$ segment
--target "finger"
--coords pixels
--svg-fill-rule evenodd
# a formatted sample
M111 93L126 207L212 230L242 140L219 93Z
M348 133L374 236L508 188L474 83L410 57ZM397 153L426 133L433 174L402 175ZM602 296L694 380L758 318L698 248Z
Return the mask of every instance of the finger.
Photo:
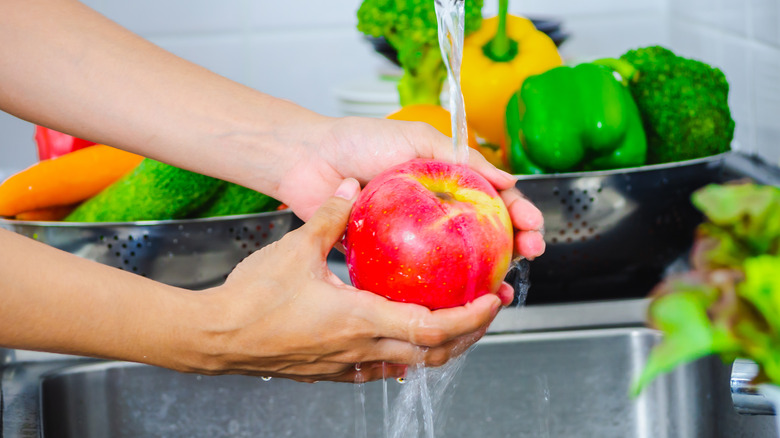
M280 376L301 382L310 383L316 383L321 381L325 381L349 383L364 383L379 380L385 378L396 378L403 377L406 372L406 367L402 365L389 365L384 369L380 366L370 366L364 365L357 367L352 363L341 371L336 373L323 374L303 375L293 374Z
M546 245L542 233L538 231L520 231L515 236L515 246L518 254L530 260L532 260L542 255L546 249Z
M364 310L368 313L366 320L375 322L376 337L397 339L421 346L434 347L458 337L475 331L485 324L492 320L501 305L501 301L496 295L486 294L463 306L432 311L424 307L412 304L393 302L385 299L376 300L375 304Z
M391 338L381 338L376 340L374 346L368 351L363 354L362 361L366 362L383 363L381 362L409 365L416 365L424 362L426 352L429 348L412 344L412 343Z
M409 365L423 365L429 367L439 367L444 365L451 360L459 356L469 349L480 339L484 336L492 320L473 332L459 337L449 341L438 347L434 347L422 349L415 362Z
M509 173L497 168L486 159L479 151L469 148L469 166L481 174L495 187L500 191L512 188L516 183L516 178Z
M418 136L427 140L422 143L412 140L413 146L415 147L418 157L425 158L431 158L444 161L454 161L454 156L452 142L450 138L440 133L428 125L425 128L430 135ZM499 190L504 190L513 186L516 182L516 178L512 175L495 167L477 150L469 148L468 165L482 175L493 185Z
M468 350L485 335L489 327L489 324L484 326L477 331L471 334L465 335L450 342L446 347L449 348L450 354L450 359L456 358Z
M502 305L507 306L511 304L514 300L515 292L513 287L509 284L505 282L502 282L496 294L500 299L502 303Z
M516 188L502 191L500 194L508 210L513 223L514 227L522 231L529 230L541 230L544 225L544 220L541 212L531 201L526 199Z
M354 376L353 382L360 383L384 379L397 379L405 376L407 371L408 366L406 365L381 362L362 363L359 371L356 367L351 374ZM349 378L345 374L344 378Z
M393 363L406 366L422 365L429 366L440 366L447 362L450 358L457 355L456 351L460 351L460 344L465 339L470 339L469 336L474 336L474 333L468 335L462 336L446 342L440 346L436 347L421 347L407 342L389 338L384 338L377 340L375 346L367 353L362 356L363 363ZM487 324L478 329L477 333L484 332L489 324ZM482 335L480 334L469 343L475 342Z
M346 178L340 185L333 196L323 203L309 220L300 228L301 232L308 236L314 241L318 241L323 255L328 253L335 243L340 240L346 227L350 212L360 190L360 184L354 178Z
M443 324L452 327L451 332L456 334L449 338L448 341L473 334L483 329L486 329L490 325L500 309L502 302L500 298L493 294L486 294L463 306L459 307L438 310L433 312L434 316Z
M337 382L356 383L362 383L385 379L392 379L404 377L406 373L406 367L399 365L389 365L383 370L381 366L366 368L361 368L361 370L352 369L337 376L334 376L328 380Z

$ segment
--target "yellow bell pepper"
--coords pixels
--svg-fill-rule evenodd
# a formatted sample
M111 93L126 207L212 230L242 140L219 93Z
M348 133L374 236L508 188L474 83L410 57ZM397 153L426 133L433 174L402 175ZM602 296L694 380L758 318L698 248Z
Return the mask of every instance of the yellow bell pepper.
M508 0L500 0L499 5L499 15L483 20L482 28L471 34L464 42L461 72L461 84L468 123L472 126L479 136L492 144L504 144L506 135L504 115L508 101L514 92L518 90L526 77L544 72L554 67L562 65L562 60L555 44L546 34L537 30L531 21L525 18L508 14Z

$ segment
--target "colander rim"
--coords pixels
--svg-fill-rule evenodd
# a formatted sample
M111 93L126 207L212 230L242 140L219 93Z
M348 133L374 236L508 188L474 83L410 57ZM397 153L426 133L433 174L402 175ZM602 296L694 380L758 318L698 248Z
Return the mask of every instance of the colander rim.
M728 151L719 154L688 160L666 163L647 165L629 168L624 168L593 171L585 171L543 174L536 174L532 175L520 174L513 175L518 181L539 180L553 178L569 178L592 177L599 177L631 173L637 173L686 167L713 162L722 161L734 151Z
M135 221L127 222L74 222L52 221L36 221L18 220L0 217L0 227L8 226L13 227L30 226L60 228L99 228L122 227L140 227L167 226L225 223L250 219L261 219L267 217L276 217L293 216L292 209L287 209L268 212L200 218Z

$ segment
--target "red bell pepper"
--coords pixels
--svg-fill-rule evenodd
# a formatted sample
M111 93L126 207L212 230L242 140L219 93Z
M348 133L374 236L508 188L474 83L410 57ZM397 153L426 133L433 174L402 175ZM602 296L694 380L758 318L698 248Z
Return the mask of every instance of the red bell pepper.
M96 144L96 143L75 137L47 128L40 126L36 126L34 138L37 144L38 154L40 161L53 158Z

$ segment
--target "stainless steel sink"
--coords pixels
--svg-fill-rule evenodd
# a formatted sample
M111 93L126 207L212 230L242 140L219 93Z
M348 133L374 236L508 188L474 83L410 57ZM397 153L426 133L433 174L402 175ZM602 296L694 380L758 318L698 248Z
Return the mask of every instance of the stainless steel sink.
M451 404L446 411L446 423L436 431L439 437L644 437L653 438L676 437L776 437L772 417L739 415L733 409L729 389L729 366L712 357L681 368L655 382L638 400L627 396L630 382L641 368L651 347L659 341L659 333L638 326L535 333L490 333L471 351L450 391ZM383 390L381 381L365 385L365 418L355 401L358 389L355 385L327 383L303 384L279 379L265 380L240 376L209 377L183 374L143 365L114 362L96 362L64 365L43 374L39 380L41 436L48 438L137 437L355 437L356 420L365 420L369 437L383 437ZM391 402L401 386L393 380L387 384Z
M773 416L737 414L730 392L731 365L714 358L701 359L658 379L636 400L627 396L630 383L640 371L651 348L660 341L660 333L642 327L647 300L635 299L610 301L540 305L502 310L484 340L469 354L449 393L452 402L445 411L446 422L437 429L436 437L633 438L778 438ZM303 384L279 379L267 380L238 376L209 377L184 374L142 365L0 349L0 438L245 437L362 437L354 431L364 420L368 437L384 437L383 383L365 384L365 406L355 402L361 394L355 385L323 383ZM779 172L762 170L760 162L735 155L739 160L728 161L726 172L732 177L750 176L760 183L780 185ZM348 281L344 265L337 262L330 266L343 280ZM393 381L388 384L390 401L399 393L401 385ZM645 296L647 290L635 290L631 296Z

